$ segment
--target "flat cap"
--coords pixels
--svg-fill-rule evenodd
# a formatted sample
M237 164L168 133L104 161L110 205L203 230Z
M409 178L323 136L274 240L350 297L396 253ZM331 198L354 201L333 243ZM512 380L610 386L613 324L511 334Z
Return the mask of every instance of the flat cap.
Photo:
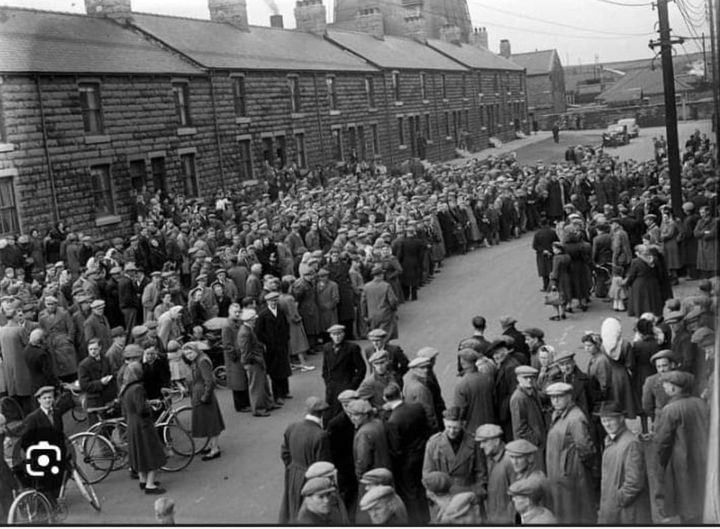
M705 313L705 309L700 306L694 306L685 316L685 322L692 322L697 320Z
M368 401L360 399L356 399L350 401L347 405L347 409L348 413L355 414L368 414L372 412L372 407Z
M681 321L684 317L684 313L681 310L671 311L664 315L664 322L669 324L672 323L677 323Z
M317 461L308 467L305 473L305 478L309 480L310 479L320 477L326 477L332 475L336 471L336 467L333 463L325 461Z
M175 340L169 340L167 344L166 351L169 352L178 351L181 347L179 342Z
M511 484L507 491L509 496L524 496L535 497L543 492L543 481L541 478L534 476L529 476L529 477L518 480Z
M157 329L158 325L157 321L153 320L152 321L148 321L144 323L144 324L148 330L149 331L153 331Z
M525 439L518 439L510 442L506 444L505 449L508 453L516 455L528 455L536 453L539 448Z
M394 496L394 490L392 487L385 485L378 485L380 486L374 487L364 494L359 504L359 508L364 511L366 511L374 507L383 500L391 498Z
M449 476L447 473L439 471L432 471L422 478L422 484L428 491L443 494L449 492L451 485L451 481Z
M250 308L246 308L241 311L240 318L240 320L244 322L249 321L257 317L257 311L254 309Z
M444 420L453 421L460 421L461 417L460 408L456 406L451 406L443 411L442 414Z
M149 329L144 325L137 325L139 326L134 326L131 331L131 336L134 338L139 338L146 335L149 331Z
M476 429L475 434L475 441L481 441L501 437L504 433L502 428L498 425L494 424L483 424Z
M345 325L335 324L328 328L326 332L330 334L334 333L338 333L345 332Z
M602 417L619 416L625 416L625 410L615 401L604 401L599 404L597 411L592 414Z
M130 263L126 263L124 268L126 272L127 271L137 271L138 269L135 263L133 262L128 262Z
M504 315L506 316L501 317L499 321L500 325L503 327L507 327L517 322L517 320L515 317L508 315Z
M439 350L433 347L424 347L417 351L416 356L417 357L431 359L437 357L439 354Z
M691 342L699 345L703 347L713 344L715 339L715 332L711 328L707 327L701 327L694 331L691 337Z
M374 265L371 270L371 274L372 276L379 275L383 274L384 272L382 265Z
M661 375L661 381L670 383L679 387L686 390L690 388L694 382L694 377L692 374L682 371L675 370L666 372Z
M125 331L123 327L121 326L117 326L111 329L111 337L116 337L123 336L125 335Z
M389 356L387 351L383 350L378 350L380 351L375 351L371 357L369 359L369 363L376 363L382 362L388 360Z
M453 521L466 515L474 508L477 503L477 499L474 492L462 492L454 495L448 504L444 512L440 521L443 524L452 524Z
M311 396L306 399L305 403L306 409L309 413L314 413L321 412L329 408L328 404L325 400L315 396Z
M536 376L539 374L539 370L530 366L525 365L521 365L515 368L515 372L516 376Z
M58 298L54 296L50 295L49 295L45 297L44 301L46 305L49 303L57 304L58 302Z
M545 389L545 393L549 396L555 396L564 394L572 392L573 386L569 384L562 382L557 382L552 384L551 384Z
M500 337L492 341L488 349L487 353L490 354L497 349L502 348L507 348L512 349L513 347L514 341L511 337L507 336L505 337Z
M464 361L474 364L479 358L479 354L472 349L468 348L463 348L458 353L458 357Z
M430 359L425 357L417 357L415 358L409 362L408 367L411 368L426 366L430 364Z
M334 491L335 487L332 481L326 477L318 477L309 479L301 489L301 495L304 497L311 496L317 494Z
M528 328L523 331L523 333L529 336L533 337L537 339L543 339L544 337L544 331L538 328Z
M371 339L376 339L383 338L387 336L387 332L385 330L378 328L379 329L374 329L369 332L368 334L368 338Z
M125 347L123 351L123 358L128 359L138 358L142 357L143 353L143 349L139 346L135 344L130 344Z
M43 386L38 389L34 394L34 397L37 398L47 393L53 393L54 395L55 390L55 386L46 385L48 386Z
M657 360L661 359L666 358L676 363L676 357L672 350L668 349L664 349L654 354L650 357L650 363L654 363Z
M359 481L364 484L381 485L385 485L392 486L394 480L392 472L386 468L375 468L364 473Z
M106 303L105 302L105 301L100 299L96 299L91 303L91 307L92 309L104 307Z
M337 398L339 402L343 403L344 402L348 402L359 398L359 393L355 390L348 389L343 391L339 394Z
M278 300L280 296L280 294L276 291L272 291L274 292L270 292L264 296L264 299L267 301L274 300Z
M120 274L122 273L122 268L118 266L114 266L110 269L110 273L111 275Z
M575 356L575 353L570 351L563 351L561 352L555 356L555 363L560 363L564 361L566 361L573 360Z

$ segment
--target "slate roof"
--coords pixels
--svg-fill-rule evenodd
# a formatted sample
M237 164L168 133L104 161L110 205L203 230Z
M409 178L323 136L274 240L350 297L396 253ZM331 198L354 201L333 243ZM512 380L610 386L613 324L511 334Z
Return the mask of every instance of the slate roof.
M426 45L412 39L399 37L389 36L379 39L365 33L328 29L327 38L332 41L382 68L425 70L467 71L466 68Z
M628 74L599 95L596 99L600 100L607 103L615 103L638 100L642 97L647 97L662 94L664 93L663 82L663 73L661 68L657 68L653 70L646 68ZM675 88L677 92L691 90L692 86L687 82L675 77Z
M218 69L284 70L303 71L376 71L376 69L360 59L327 42L321 37L301 31L255 26L250 26L249 31L241 31L228 24L204 20L139 13L131 13L132 23L137 27L191 58L206 67Z
M481 48L463 43L458 44L436 39L429 39L426 44L436 50L470 68L477 69L486 69L503 70L522 71L522 67L484 48Z
M535 75L548 74L552 69L556 52L554 49L515 54L511 54L511 61L525 68L527 76Z
M203 74L202 70L174 54L164 50L144 38L110 20L79 15L0 6L0 72L67 73L184 74Z

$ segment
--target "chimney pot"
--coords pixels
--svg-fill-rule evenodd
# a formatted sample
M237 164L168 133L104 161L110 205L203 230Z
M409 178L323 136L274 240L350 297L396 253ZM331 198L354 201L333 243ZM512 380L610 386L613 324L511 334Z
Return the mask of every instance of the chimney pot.
M270 26L274 28L280 28L280 29L284 28L283 16L280 14L274 14L270 16Z
M211 21L228 23L241 30L248 31L247 0L208 0L208 6L210 13Z
M296 27L298 30L320 34L324 34L327 26L327 16L325 7L322 0L297 0L294 12L296 20Z
M86 14L92 16L106 16L111 17L115 15L126 15L131 13L131 0L85 0Z
M511 55L511 48L510 41L507 39L502 39L500 42L500 55L507 59L510 59Z

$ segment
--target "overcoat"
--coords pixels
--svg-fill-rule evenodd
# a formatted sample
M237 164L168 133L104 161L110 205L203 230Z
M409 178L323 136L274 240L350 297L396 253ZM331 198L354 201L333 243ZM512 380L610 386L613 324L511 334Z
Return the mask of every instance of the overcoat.
M233 391L247 391L247 375L241 361L240 351L237 340L238 334L242 324L240 321L234 321L228 318L223 325L221 332L221 339L223 350L224 363L226 372L226 387Z
M90 356L86 357L78 366L78 378L81 390L86 393L85 402L87 407L101 407L116 398L117 394L117 384L112 381L105 385L101 383L100 379L105 376L109 375L113 375L109 362L105 357L101 355L98 361Z
M409 371L403 378L403 395L406 402L411 403L419 403L423 407L431 433L439 430L439 424L436 412L434 399L426 380L420 379L414 371Z
M497 370L495 378L495 397L497 424L503 427L505 438L508 441L512 439L512 422L510 410L510 399L517 385L517 378L515 374L515 368L520 365L515 358L511 356L507 356Z
M637 317L646 312L651 312L657 316L661 316L664 302L660 289L660 281L657 263L650 265L641 258L637 257L632 260L626 279L629 288L628 311L629 316Z
M362 301L363 313L369 320L369 329L379 328L385 330L388 336L388 340L396 339L398 337L397 318L398 298L389 283L382 280L379 281L375 279L364 284L362 295Z
M673 218L668 220L663 220L660 227L660 238L662 242L664 255L667 268L671 270L680 269L683 265L680 254L678 239L680 232L680 226Z
M167 458L164 445L160 439L152 417L152 411L146 399L145 390L141 381L135 381L126 386L122 395L122 402L123 412L127 422L128 459L130 468L139 472L146 472L158 469L166 463Z
M429 438L425 448L422 476L426 477L430 472L437 471L445 472L450 478L451 484L450 493L455 494L466 491L479 492L487 477L487 470L484 456L474 440L474 435L465 433L457 453L455 453L444 430L435 434Z
M494 457L486 458L488 471L487 494L487 523L494 525L513 525L515 516L515 510L511 499L507 492L509 487L515 479L511 460L503 447L500 453Z
M353 450L353 443L355 432L354 425L345 412L341 411L327 422L327 428L331 457L330 461L335 465L338 473L338 488L348 513L355 513L354 504L357 499L358 482L355 476Z
M601 524L616 525L642 525L651 523L649 492L643 449L641 444L633 433L629 429L625 428L613 438L605 437L605 448L602 455L602 471L600 497L600 504L597 523Z
M32 383L30 371L23 357L23 352L26 345L29 334L25 328L12 321L10 321L0 328L0 350L2 353L2 365L4 372L6 387L5 391L11 396L28 396L32 395Z
M700 218L697 223L693 232L698 244L697 251L697 269L703 271L714 271L716 266L716 249L718 233L717 232L717 219L710 217Z
M631 381L636 401L636 408L642 411L642 389L646 379L655 373L655 370L649 359L661 349L654 336L651 336L632 343L632 360L633 364Z
M510 398L510 410L511 414L514 439L524 439L538 447L538 454L544 455L547 427L545 419L545 414L542 409L539 395L536 390L521 387L517 387ZM540 468L544 465L541 464L536 467Z
M707 468L707 454L709 423L709 411L705 402L699 398L685 394L673 396L663 409L663 413L655 428L655 440L658 452L660 466L664 471L664 489L665 511L668 516L679 515L682 521L699 519L703 514L705 486L705 475Z
M39 314L38 321L40 327L45 331L46 335L45 339L53 356L58 376L70 375L77 372L77 356L72 339L75 333L73 319L65 309L58 307L53 315L45 310Z
M619 358L616 360L606 355L608 359L611 368L610 373L610 381L608 385L608 393L605 400L618 402L625 412L628 419L634 419L639 411L635 398L629 371L633 367L634 363L632 356L632 348L629 342L623 341Z
M289 335L289 341L288 346L290 355L295 355L306 352L309 348L307 337L303 325L303 321L298 311L298 306L297 302L293 296L289 294L281 294L278 303L283 310L288 323Z
M573 298L581 300L588 298L591 287L591 273L590 268L592 248L588 242L581 241L575 242L565 242L565 251L571 260L570 265L570 275L573 294Z
M366 366L362 358L360 347L355 343L344 341L337 346L332 343L324 344L323 351L322 377L325 383L326 393L326 401L330 407L327 416L332 417L341 409L336 397L343 391L349 389L357 389L365 376Z
M316 297L316 291L314 285L305 279L301 278L296 280L292 287L292 294L298 302L298 311L302 319L305 331L310 336L318 335L325 330L320 327L320 321L319 310Z
M84 333L85 344L95 337L100 341L101 352L105 352L111 346L112 341L110 325L108 319L104 316L100 317L93 313L91 313L89 317L85 320L83 329Z
M552 243L559 240L556 232L552 228L544 227L535 232L532 243L532 248L536 254L536 265L539 278L549 276L552 270Z
M376 372L372 372L368 374L358 387L357 391L360 399L368 400L372 407L381 411L384 404L383 395L384 389L392 382L396 382L396 377L391 371L387 371L383 376Z
M554 286L558 291L560 295L560 300L562 304L570 303L573 298L573 292L571 275L570 271L571 259L567 254L562 253L553 256L552 261L552 269L550 274L550 278Z
M456 385L454 401L456 406L460 408L460 418L466 422L465 429L473 435L477 427L483 424L495 424L494 391L494 376L489 373L480 373L475 369L464 373Z
M279 519L279 524L288 524L294 522L302 502L301 490L305 479L305 473L310 465L318 461L329 461L330 457L329 437L319 424L307 419L288 425L283 435L281 450L281 457L285 467L285 480L283 497Z
M54 363L51 354L46 346L42 344L34 345L28 344L23 352L23 356L30 371L31 381L32 386L31 389L33 395L40 387L47 386L59 386L60 382L54 369Z
M200 352L191 366L192 379L190 389L191 393L192 417L192 436L196 438L211 437L219 435L225 428L223 419L214 390L214 382L212 374L212 362L206 354Z
M642 408L646 416L652 418L655 422L659 421L664 406L669 402L670 398L664 390L660 374L657 373L646 378L642 390Z
M329 280L325 282L318 281L316 285L316 298L319 311L319 324L321 332L325 332L330 327L338 323L338 306L340 299L338 285L333 281Z
M392 462L385 425L379 418L372 418L356 430L353 443L353 450L355 474L358 481L366 471L378 468L392 469Z
M681 261L682 265L693 267L696 265L698 252L698 242L694 234L694 229L700 217L698 214L691 214L683 219L680 233L678 238Z
M578 406L572 404L561 412L554 412L546 443L546 467L553 498L553 512L561 524L590 524L595 522L595 512L593 494L594 487L592 482L591 467L595 453L595 446L591 436L588 419Z
M354 292L349 275L349 264L344 261L340 260L336 262L331 261L327 263L326 268L329 272L329 279L337 284L339 296L339 303L337 307L337 317L340 322L353 320L355 316L354 296Z
M276 317L267 306L261 310L258 316L255 326L255 332L259 340L265 344L266 372L272 378L288 378L292 374L288 350L289 338L289 328L287 322L287 318L282 309L278 305Z
M415 287L419 287L422 280L422 266L425 246L419 238L415 237L407 238L401 240L398 246L397 259L402 267L401 282L402 286Z

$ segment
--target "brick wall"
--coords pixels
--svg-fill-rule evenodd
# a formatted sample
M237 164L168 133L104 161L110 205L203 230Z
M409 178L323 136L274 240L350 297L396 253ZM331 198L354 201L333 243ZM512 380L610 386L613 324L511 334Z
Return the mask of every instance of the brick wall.
M564 75L562 67L557 60L550 74L535 75L527 76L528 105L535 114L538 117L548 114L565 112L566 108L566 100Z

